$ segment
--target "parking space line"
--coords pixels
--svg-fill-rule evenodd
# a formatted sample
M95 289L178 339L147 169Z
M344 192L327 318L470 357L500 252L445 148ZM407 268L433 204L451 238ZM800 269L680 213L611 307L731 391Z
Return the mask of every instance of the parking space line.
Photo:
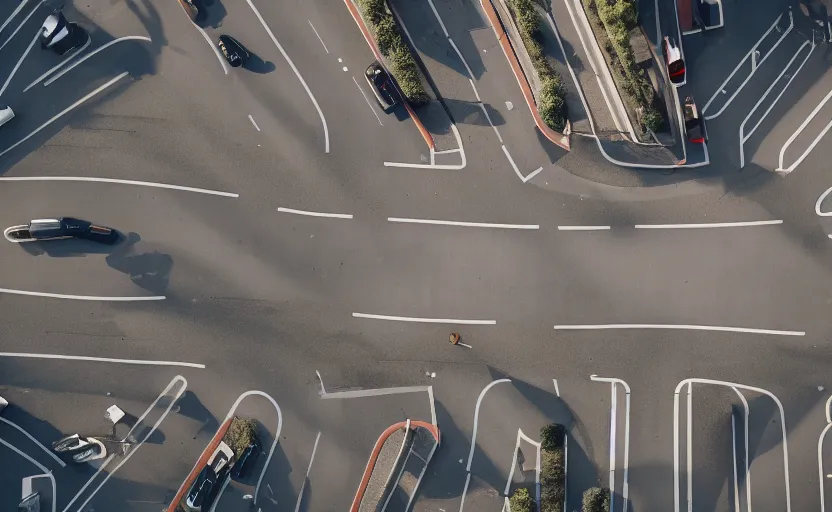
M312 20L308 20L310 26L321 43L323 47L327 54L329 54L330 53L322 39L318 32L315 28L311 21Z
M92 182L141 186L155 188L160 188L227 197L234 198L238 198L239 194L199 188L161 183L132 180L117 179L111 178L83 177L55 176L29 177L4 177L0 176L0 181L15 181L20 182L43 181Z
M57 502L57 492L55 479L51 472L47 468L25 453L3 439L0 437L0 444L13 451L30 462L44 472L44 475L50 479L52 487L52 512L56 512Z
M40 36L40 30L38 30L34 36L32 40L17 62L4 83L0 89L0 95L1 97L10 83L12 79L20 67L23 61L28 55Z
M73 51L62 61L45 72L27 86L22 92L26 92L56 71L62 67L76 56L81 54L91 43L91 37L88 37L86 43L79 49Z
M6 424L19 431L48 455L54 459L61 467L66 467L66 465L53 451L48 449L35 438L27 431L15 423L7 419L0 416L0 421Z
M48 86L56 81L76 67L95 55L113 45L124 41L135 40L145 41L149 43L153 41L149 37L141 36L125 36L109 42L105 44L76 61L72 64L44 82L43 86Z
M491 388L500 383L508 383L513 382L509 379L506 378L502 379L498 379L491 382L486 386L483 389L478 396L475 407L474 419L471 442L468 459L466 467L466 471L470 474L472 461L476 445L476 439L477 435L480 406L485 395ZM466 490L468 485L466 480Z
M101 362L134 365L157 366L169 366L205 369L204 364L186 362L155 360L124 359L87 356L68 355L58 354L30 353L8 352L0 352L0 357L43 359L50 359L76 361Z
M317 448L321 436L321 432L319 431L316 437L306 474L306 476L298 494L298 497L295 509L295 512L299 512L305 488L307 480L308 481Z
M114 296L94 296L72 295L29 291L12 289L0 288L0 293L29 296L35 296L39 297L89 301L121 302L150 301L165 300L166 296L138 296L134 297Z
M749 440L748 442L749 430L748 419L750 415L749 405L745 397L736 387L731 387L739 397L744 406L744 447L745 475L744 482L746 489L746 493L747 497L746 502L747 512L751 512L751 476L749 464Z
M489 223L454 221L408 218L388 217L388 222L440 225L471 227L481 227L507 229L532 230L538 230L540 225L522 224L511 224Z
M359 313L353 313L352 316L356 318L396 321L419 323L436 323L447 324L470 325L495 325L497 320L482 320L460 319L432 318L415 317L393 316L373 314Z
M46 0L41 0L33 9L23 20L13 32L5 41L1 46L0 44L0 50L2 50L15 36L35 13L38 9Z
M629 494L629 466L630 420L631 393L629 385L624 380L617 378L600 377L596 375L591 375L590 380L598 382L605 382L611 385L611 416L610 423L611 427L610 456L610 484L611 494L614 494L615 446L615 427L617 423L616 405L617 397L617 391L616 386L620 385L624 388L625 394L625 419L624 462L623 488L622 492L623 504L623 511L628 512ZM612 500L610 511L613 511L614 500Z
M755 226L776 225L783 224L783 220L769 220L767 221L733 222L715 223L683 224L647 224L635 225L635 229L689 229L712 228L739 227L748 227Z
M598 330L621 329L659 329L682 330L696 330L761 334L765 334L791 336L804 336L806 332L800 331L774 330L750 328L696 325L649 324L648 324L602 324L598 325L554 325L555 330Z
M353 75L352 79L357 87L362 96L375 117L381 126L384 126L380 118L373 107L371 102L358 83Z
M0 34L11 21L13 19L17 16L28 3L29 0L22 0L15 9L3 23L0 27Z
M323 217L331 218L348 219L352 219L354 215L348 214L328 213L300 210L280 207L276 210L279 212L288 213L306 216Z

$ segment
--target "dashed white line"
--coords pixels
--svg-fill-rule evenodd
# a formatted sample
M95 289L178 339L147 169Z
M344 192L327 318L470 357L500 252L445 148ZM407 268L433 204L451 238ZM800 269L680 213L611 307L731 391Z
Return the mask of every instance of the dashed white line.
M383 126L383 124L380 118L373 107L371 102L358 83L354 76L352 79L357 87L368 106L379 123L379 124Z
M88 37L87 42L80 48L72 52L63 60L58 64L54 66L40 76L28 85L22 92L26 92L56 71L62 67L68 62L78 55L80 55L91 43L91 37Z
M353 313L352 316L356 318L374 319L379 320L397 321L417 323L457 324L460 325L496 325L496 320L453 319L437 318L409 317L359 313Z
M138 296L134 297L112 296L94 296L74 295L39 292L12 289L0 288L0 293L29 296L35 296L39 297L89 301L121 302L142 301L151 301L164 300L166 296Z
M610 230L612 226L600 226L602 225L590 226L591 225L583 226L569 225L567 226L558 226L558 230L563 231L583 231L606 230Z
M132 180L128 180L108 178L84 177L52 176L43 176L41 177L0 177L0 181L18 181L22 182L35 181L59 181L82 182L92 182L131 185L175 190L234 198L238 198L239 194L199 188L167 184Z
M280 207L276 210L279 212L288 213L307 216L322 217L345 219L352 219L354 215L348 214L330 213L326 213L293 209Z
M450 221L426 219L388 217L388 222L421 224L442 225L472 227L498 228L503 229L536 230L540 229L538 224L511 224L489 223Z
M252 124L259 133L261 131L259 127L251 114L249 114L248 117Z
M206 368L204 364L186 362L155 360L147 360L127 359L85 356L54 354L34 353L0 352L0 357L20 358L43 359L96 362L136 365L184 367L202 369Z
M736 222L716 223L682 224L651 224L635 225L635 229L689 229L712 228L741 227L761 226L772 225L778 225L783 224L783 220L768 220L766 221Z
M308 20L310 26L321 43L323 47L327 54L330 53L321 37L318 32L315 28L311 21L312 20Z
M0 157L6 154L35 135L55 121L106 89L130 73L124 72L122 73L96 89L57 114L20 140L0 153Z
M316 99L295 65L278 41L258 10L254 5L252 0L247 0L247 2L275 45L289 65L300 82L313 104L320 118L323 125L325 141L325 153L329 153L330 149L328 130L325 118Z
M599 325L555 325L554 330L599 330L622 329L658 329L681 330L695 330L763 334L790 336L804 336L806 332L798 331L776 330L749 328L697 325L654 324L601 324Z
M21 65L23 61L29 53L34 45L37 41L40 36L40 30L35 35L30 43L17 62L4 83L0 89L0 97L3 94Z
M120 42L131 40L139 40L149 42L153 42L149 37L141 36L125 36L109 42L105 44L76 61L74 63L44 82L44 86L47 86L53 83L64 75L90 58L109 47Z

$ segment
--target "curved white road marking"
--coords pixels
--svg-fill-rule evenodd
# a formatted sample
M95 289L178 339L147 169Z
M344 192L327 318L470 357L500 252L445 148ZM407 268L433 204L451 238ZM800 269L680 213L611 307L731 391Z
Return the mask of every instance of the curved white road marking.
M616 385L621 385L625 391L625 434L624 457L624 465L623 488L622 494L623 500L623 511L628 512L628 504L629 486L628 482L629 472L629 450L630 428L630 406L631 394L629 385L623 380L618 378L614 378L600 377L596 375L590 375L591 380L599 382L606 382L611 384L612 404L614 404L616 399L617 394ZM614 494L615 448L615 427L617 420L614 406L611 406L611 413L610 471L610 486L611 494ZM611 503L610 511L612 512L614 503L614 499Z
M598 325L554 325L555 330L597 330L620 329L661 329L684 330L696 330L761 334L781 335L788 336L804 336L806 332L798 331L772 330L764 329L731 327L696 325L676 325L654 324L602 324Z
M85 96L54 116L25 137L6 149L0 152L0 157L6 154L41 131L43 129L58 119L106 89L122 78L128 75L129 73L125 71Z
M229 71L224 58L220 53L217 47L211 40L203 28L199 26L191 20L189 14L183 10L183 12L186 16L193 27L197 29L202 36L204 40L208 43L220 64L225 74L228 75Z
M33 353L5 352L0 352L0 357L28 358L35 359L49 359L78 361L99 362L123 364L135 365L158 366L171 366L204 369L204 364L174 361L125 359L85 356L55 354Z
M823 202L830 193L832 193L832 187L828 188L818 199L815 206L815 211L818 216L832 216L832 211L824 212L821 211L821 206Z
M41 177L0 177L0 181L17 181L21 182L34 181L58 181L81 182L93 182L117 184L132 185L156 188L168 189L234 198L238 198L239 194L199 188L151 182L108 178L86 177L50 176L43 176Z
M3 94L21 65L23 61L29 53L40 36L40 30L38 30L30 43L17 62L0 89L0 97Z
M125 36L109 42L105 44L76 61L71 65L63 70L43 83L44 86L48 86L76 67L103 50L117 43L130 40L140 40L148 42L153 42L149 37L141 36Z
M21 0L15 9L3 23L0 27L0 34L6 28L13 18L17 16L28 3L29 0Z
M505 378L495 380L488 384L480 393L476 402L475 409L473 429L472 433L471 446L469 451L469 455L466 467L466 471L468 472L470 477L471 466L476 443L476 437L477 433L479 412L481 403L486 393L494 386L500 383L508 383L513 382L509 379ZM466 479L466 490L468 483ZM464 499L464 493L463 495L463 501Z
M41 0L33 9L23 20L13 32L0 47L1 51L15 36L26 23L35 13L38 9L46 0Z
M352 219L354 215L348 214L328 213L309 211L286 208L281 207L276 210L279 212L288 213L306 216L323 217L345 219Z
M65 467L66 465L52 450L48 449L35 438L27 431L15 423L7 419L0 416L0 421L14 428L20 432L24 435L31 441L39 447L43 451L48 455L54 459L61 467Z
M497 320L482 320L460 319L429 318L394 316L360 313L353 313L352 316L358 318L396 321L411 322L452 324L467 325L495 325Z
M139 425L142 425L144 420L162 398L166 396L176 383L181 382L183 387L171 402L167 410L157 423L157 427L165 417L171 408L187 387L187 380L183 377L177 374L138 419L125 437L128 438ZM116 455L109 455L101 465L74 496L66 506L62 512L67 512L73 504L93 481L113 459ZM128 455L113 471L109 472L105 480L121 466L127 459L138 447L138 445L133 447ZM101 487L102 483L93 493L84 504L84 506ZM144 438L142 442L147 439L156 427L154 426L153 430ZM83 507L83 505L78 508L79 512Z
M165 296L144 296L130 297L108 296L94 296L72 295L29 291L12 289L0 288L0 293L29 296L75 300L94 301L121 302L144 301L154 301L167 299Z
M30 462L44 472L44 475L50 479L52 487L52 512L56 512L57 500L56 480L50 471L44 466L28 455L0 437L0 444L1 444L13 451Z
M515 224L484 223L474 222L449 221L441 220L408 218L388 217L388 222L401 223L430 224L435 225L461 226L466 227L482 227L508 229L535 230L539 229L539 225Z
M635 225L635 229L689 229L712 228L739 227L746 227L772 225L776 225L783 224L783 220L768 220L766 221L734 222L716 223L682 224L649 224Z
M737 388L764 394L772 399L778 407L780 416L782 436L786 505L786 512L791 512L790 487L790 482L788 458L788 447L784 409L781 402L773 393L761 388L712 379L689 378L681 381L677 386L674 393L674 419L673 432L674 454L674 512L680 512L680 497L679 480L680 476L679 459L679 431L678 427L679 409L679 394L683 386L693 383L715 385ZM690 510L692 497L688 496L688 507Z
M330 149L328 130L327 123L318 103L304 79L291 59L280 44L251 0L247 0L247 2L275 45L278 49L291 68L305 90L312 102L320 118L323 125L325 140L325 153L329 153Z
M88 37L87 41L81 48L74 51L59 63L48 70L28 85L22 92L26 92L66 64L75 57L81 54L91 43L91 37Z

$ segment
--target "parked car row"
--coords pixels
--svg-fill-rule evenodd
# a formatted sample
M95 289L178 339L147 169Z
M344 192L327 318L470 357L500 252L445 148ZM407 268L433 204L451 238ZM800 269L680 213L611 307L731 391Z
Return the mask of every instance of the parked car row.
M673 37L665 36L662 41L662 50L668 77L673 86L677 88L686 85L686 68L682 52ZM704 119L692 96L687 96L682 105L685 133L689 142L696 144L707 144L707 132Z
M200 472L185 497L184 504L189 512L201 512L209 510L226 480L228 477L238 480L244 479L249 475L257 460L261 451L261 444L255 435L252 441L242 453L236 455L226 443L221 442Z

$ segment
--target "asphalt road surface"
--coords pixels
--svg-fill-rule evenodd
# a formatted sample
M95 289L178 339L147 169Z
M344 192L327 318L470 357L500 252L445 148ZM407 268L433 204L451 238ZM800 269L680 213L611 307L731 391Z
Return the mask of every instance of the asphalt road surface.
M0 424L0 509L13 510L25 478L52 472L36 481L60 511L157 511L170 500L226 414L241 396L237 413L258 419L264 452L250 480L227 487L216 510L247 510L252 499L261 510L342 511L350 506L372 447L385 427L408 418L437 423L443 441L425 475L414 511L501 510L506 490L534 484L534 471L511 471L517 461L534 461L540 426L556 422L569 426L567 510L578 510L582 491L597 485L613 488L615 510L821 510L832 462L825 438L830 393L832 256L828 164L829 74L826 44L813 45L801 19L789 30L788 2L769 0L747 21L741 15L746 0L725 0L725 28L685 38L690 90L722 111L711 123L711 166L671 173L615 168L600 156L593 142L574 136L572 153L551 150L520 118L516 83L487 30L476 22L480 4L466 0L440 3L441 15L466 60L476 63L476 86L507 121L498 127L525 173L543 167L532 179L519 179L491 127L457 116L467 164L458 170L387 166L384 162L430 165L431 154L406 111L379 109L362 75L373 56L343 2L214 0L197 28L174 0L65 4L64 13L91 32L85 60L64 61L32 40L52 6L32 0L0 6L0 32L1 98L18 116L0 130L0 202L4 227L39 218L73 216L116 228L125 236L114 248L76 241L0 246L0 394L11 403ZM115 402L130 416L132 450L102 467L62 467L46 448L62 434L105 429L104 410ZM238 37L256 56L251 70L226 68L210 44L222 33ZM784 16L757 58L772 52L745 83L740 74L718 88L779 17ZM457 69L442 78L471 100ZM673 2L659 2L663 25ZM469 346L448 344L452 330Z

